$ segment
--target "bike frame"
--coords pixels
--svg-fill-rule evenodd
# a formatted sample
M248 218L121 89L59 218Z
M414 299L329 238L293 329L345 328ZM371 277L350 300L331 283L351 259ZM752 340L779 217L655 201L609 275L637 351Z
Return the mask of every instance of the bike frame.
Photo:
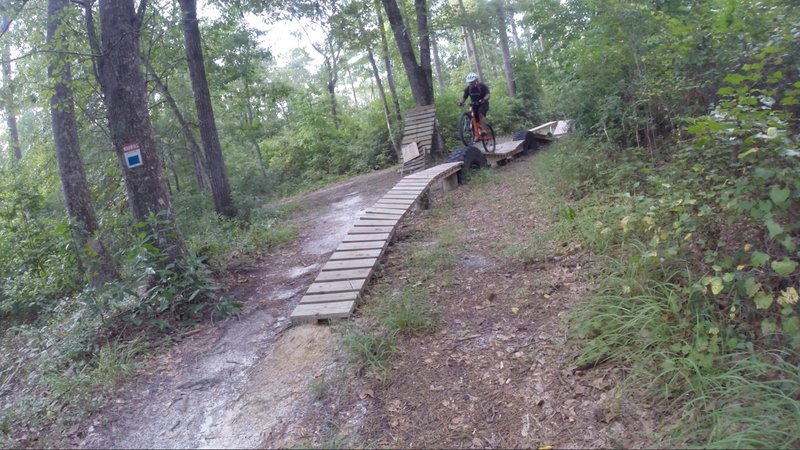
M479 122L474 108L478 105L470 104L470 108L471 122L473 133L473 140L476 142L481 141L485 139L485 137L480 135L479 128Z

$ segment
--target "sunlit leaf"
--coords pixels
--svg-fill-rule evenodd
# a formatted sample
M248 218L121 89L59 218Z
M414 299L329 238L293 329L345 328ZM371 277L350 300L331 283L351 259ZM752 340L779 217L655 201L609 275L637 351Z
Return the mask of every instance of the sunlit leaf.
M755 295L754 300L757 309L765 309L769 308L772 304L774 300L772 295L760 291Z

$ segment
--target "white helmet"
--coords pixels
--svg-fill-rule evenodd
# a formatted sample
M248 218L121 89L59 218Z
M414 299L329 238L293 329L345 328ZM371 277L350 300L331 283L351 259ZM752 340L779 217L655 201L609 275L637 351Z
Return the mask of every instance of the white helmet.
M466 75L465 79L467 83L470 83L475 81L478 80L478 76L474 73L470 73Z

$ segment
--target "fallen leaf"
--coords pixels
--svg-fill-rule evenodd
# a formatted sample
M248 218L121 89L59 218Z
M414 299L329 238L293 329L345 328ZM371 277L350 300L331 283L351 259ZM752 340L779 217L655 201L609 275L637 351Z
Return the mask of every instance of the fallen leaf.
M519 310L519 308L517 307L512 307L511 309L512 313L517 314Z
M374 391L371 389L366 389L362 391L358 394L358 395L361 400L365 399L367 397L374 398Z

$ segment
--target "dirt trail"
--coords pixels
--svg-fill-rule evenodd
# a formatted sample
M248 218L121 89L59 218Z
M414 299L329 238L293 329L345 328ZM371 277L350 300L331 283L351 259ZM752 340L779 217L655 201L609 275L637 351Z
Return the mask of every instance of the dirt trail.
M611 447L644 447L653 422L617 390L625 373L613 367L599 367L588 372L574 369L575 352L566 339L568 311L587 297L586 271L591 262L580 247L538 248L535 235L550 226L526 157L491 172L500 175L482 186L469 184L434 200L433 209L416 211L402 222L352 324L369 327L369 306L377 302L374 293L399 292L412 281L408 262L419 248L435 248L442 229L454 229L460 237L452 277L424 281L443 320L438 332L402 338L387 382L360 375L337 359L339 335L336 328L314 325L289 326L289 313L361 209L371 205L400 179L392 170L369 174L303 197L304 208L294 218L301 232L297 242L276 252L243 275L245 279L233 294L247 302L240 319L206 327L188 336L165 355L153 358L140 380L121 390L115 401L96 414L85 438L73 445L85 447L146 448L232 448L359 445L412 448ZM322 388L314 394L313 382Z
M302 202L303 206L293 219L300 232L295 243L279 250L239 276L243 281L232 293L246 303L239 319L202 327L186 336L166 354L155 357L147 363L146 375L122 389L110 404L93 416L84 438L70 444L82 447L124 448L252 448L284 434L302 417L297 415L307 400L309 381L334 366L334 341L329 328L311 325L291 327L288 315L325 261L345 235L359 211L371 205L399 180L397 173L391 169L356 177L343 183L291 200Z

